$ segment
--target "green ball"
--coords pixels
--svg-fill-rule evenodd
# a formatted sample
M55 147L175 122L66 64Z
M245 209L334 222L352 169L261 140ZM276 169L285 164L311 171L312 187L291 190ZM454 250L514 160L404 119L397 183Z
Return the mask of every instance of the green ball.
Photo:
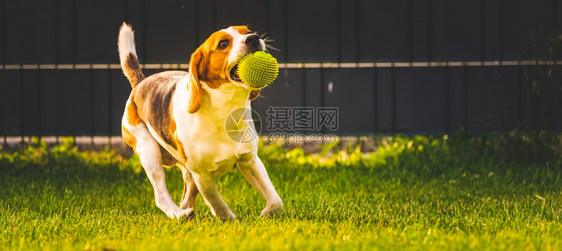
M254 53L250 53L246 55L241 58L238 64L238 68L237 73L241 80L245 83L251 86L256 88L260 88L268 85L274 81L277 77L279 71L277 61L274 57L267 53L263 51L258 51Z

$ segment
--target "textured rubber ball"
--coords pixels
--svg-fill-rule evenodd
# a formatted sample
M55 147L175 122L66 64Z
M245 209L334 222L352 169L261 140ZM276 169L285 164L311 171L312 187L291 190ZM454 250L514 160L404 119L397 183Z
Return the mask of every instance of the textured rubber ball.
M263 51L256 51L258 52L248 54L244 56L239 60L237 72L238 75L243 82L251 86L256 88L260 88L266 86L270 84L277 78L279 70L278 67L277 60L270 54Z

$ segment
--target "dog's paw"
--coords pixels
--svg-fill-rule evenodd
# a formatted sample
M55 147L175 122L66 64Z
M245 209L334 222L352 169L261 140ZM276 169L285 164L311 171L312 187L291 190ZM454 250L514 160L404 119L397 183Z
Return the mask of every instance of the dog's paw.
M219 219L224 222L229 221L234 221L236 219L236 215L234 215L229 209L228 211L220 214L214 213L212 214L214 215Z
M236 220L236 215L235 215L231 212L229 210L227 217L221 217L221 220L226 221L232 221Z
M261 215L262 219L264 217L268 217L280 212L281 211L283 207L283 203L281 202L278 202L274 203L268 204L266 208L262 211Z
M181 210L181 217L185 219L190 219L194 217L195 213L193 209L191 208L187 209Z
M175 205L171 204L164 204L161 203L156 205L170 218L173 219L179 219L182 217L183 213L183 212L180 208Z
M182 216L183 215L181 209L180 211L178 207L178 210L163 210L168 217L172 219L180 219Z
M156 204L156 206L166 214L169 218L174 219L179 219L182 215L182 211L169 197L168 201L165 196L159 196L157 195L155 200Z

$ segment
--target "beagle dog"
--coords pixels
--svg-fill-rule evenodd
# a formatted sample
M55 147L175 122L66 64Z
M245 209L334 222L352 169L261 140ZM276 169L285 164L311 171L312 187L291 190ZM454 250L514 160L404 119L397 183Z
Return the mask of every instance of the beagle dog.
M126 143L134 149L154 189L156 205L171 218L190 217L194 215L196 196L200 193L214 215L223 220L233 220L235 217L217 190L214 179L232 170L235 164L247 180L268 202L261 213L261 217L282 211L283 203L272 184L263 163L257 155L258 138L243 143L232 139L227 132L225 122L230 113L240 108L251 109L251 101L259 96L260 89L256 89L241 81L236 72L236 66L240 58L246 54L258 51L265 51L266 47L264 40L244 26L233 26L213 33L191 56L189 72L179 71L167 71L155 74L145 78L141 70L135 48L133 31L130 25L123 23L119 31L118 46L121 67L132 87L132 91L126 103L122 123L122 135ZM183 174L184 190L179 207L172 199L167 189L163 166L178 165ZM252 119L239 119L236 126L244 131L255 128Z

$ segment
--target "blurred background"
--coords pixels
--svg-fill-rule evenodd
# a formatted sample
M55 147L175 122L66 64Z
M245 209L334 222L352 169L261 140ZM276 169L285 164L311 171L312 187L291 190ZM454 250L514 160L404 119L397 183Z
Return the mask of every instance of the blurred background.
M459 132L475 134L562 130L562 81L558 59L562 56L562 3L557 0L532 1L516 0L490 0L472 1L450 0L252 0L235 1L216 0L0 0L0 131L6 145L7 138L31 136L120 136L121 115L131 87L120 71L116 46L118 30L123 21L131 24L135 30L138 55L146 76L164 70L187 69L190 54L214 31L233 25L244 25L272 40L269 44L278 49L269 51L280 61L280 77L262 92L262 96L253 102L253 107L264 121L268 107L319 107L338 108L338 129L321 132L339 135L450 134ZM262 134L267 133L267 127L262 125Z

